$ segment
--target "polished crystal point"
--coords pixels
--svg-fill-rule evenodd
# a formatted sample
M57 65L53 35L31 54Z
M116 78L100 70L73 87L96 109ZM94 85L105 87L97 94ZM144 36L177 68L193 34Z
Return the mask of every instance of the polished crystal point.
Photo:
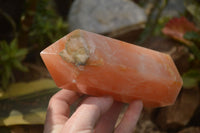
M80 30L75 30L54 43L41 52L41 56L47 68L58 87L65 89L68 89L86 94L96 96L103 96L107 95L112 96L115 100L128 103L137 99L141 99L146 107L152 107L165 106L173 104L182 86L182 80L172 59L169 55L131 44L86 31Z

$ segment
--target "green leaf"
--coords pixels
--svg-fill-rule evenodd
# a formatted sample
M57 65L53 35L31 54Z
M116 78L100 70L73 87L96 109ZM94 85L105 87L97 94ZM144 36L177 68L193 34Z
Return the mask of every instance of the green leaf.
M183 87L186 88L192 88L197 86L198 84L198 80L194 78L190 77L183 77Z
M15 57L19 59L20 60L24 59L26 55L28 52L28 50L26 49L20 49L20 51L19 49L15 55Z
M162 18L161 16L158 20L158 24L156 25L153 33L155 36L162 35L162 30L166 24L168 22L169 22L170 19L172 19L172 17L164 16Z
M13 51L17 49L18 48L17 45L17 40L15 39L11 41L13 42L10 43L10 49Z
M9 59L9 55L5 54L0 54L1 56L0 61L1 59L0 63L1 65L3 61L4 62Z
M190 40L196 42L200 42L200 34L196 33L198 32L191 31L190 32L186 32L184 35L184 37L185 39Z
M6 41L1 41L0 44L1 47L0 48L1 52L4 53L8 53L10 50L9 46Z
M9 82L11 75L11 70L10 66L6 65L1 69L3 69L1 77L1 85L4 90L5 90L9 83Z
M196 59L198 59L200 62L200 49L193 43L189 48L191 52L195 55Z
M25 72L28 71L27 67L23 66L18 60L14 60L13 63L14 67L17 68L17 69Z
M183 79L183 87L186 88L192 88L197 86L200 81L200 70L192 70L194 69L187 71L189 72L184 73L182 77Z
M20 49L18 48L17 39L13 39L9 45L6 41L1 41L0 44L0 67L1 71L0 72L0 89L2 85L3 90L4 89L7 87L10 82L12 75L13 70L16 69L23 71L27 71L27 68L22 65L22 61L25 57L28 51L26 50L28 49Z

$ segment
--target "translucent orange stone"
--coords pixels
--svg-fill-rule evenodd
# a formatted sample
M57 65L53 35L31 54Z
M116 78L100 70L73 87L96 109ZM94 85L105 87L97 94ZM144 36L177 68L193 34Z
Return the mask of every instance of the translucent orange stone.
M174 103L179 92L182 86L182 80L173 61L169 55L131 44L107 37L93 33L81 30L75 30L48 47L41 52L41 56L46 66L55 82L58 87L75 91L94 96L101 96L108 95L112 96L115 100L128 103L136 99L141 99L146 107L157 107L170 105Z

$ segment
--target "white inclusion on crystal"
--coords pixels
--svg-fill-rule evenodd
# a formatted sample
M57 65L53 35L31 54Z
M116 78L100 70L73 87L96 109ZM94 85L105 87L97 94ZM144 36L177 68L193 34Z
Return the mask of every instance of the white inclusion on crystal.
M74 79L73 78L72 83L76 83L76 80Z
M94 54L96 47L93 41L94 40L88 39L88 43L90 50L89 48L90 54Z

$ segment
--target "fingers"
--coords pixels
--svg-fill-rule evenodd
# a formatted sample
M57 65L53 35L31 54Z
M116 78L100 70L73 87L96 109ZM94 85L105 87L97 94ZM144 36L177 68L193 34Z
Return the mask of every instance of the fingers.
M48 133L67 132L69 133L74 132L95 132L99 133L103 132L105 133L112 132L114 128L117 119L123 105L120 103L114 102L114 105L113 103L113 99L110 97L90 97L85 99L82 103L77 109L73 115L69 118L70 109L70 105L77 100L80 96L78 93L68 90L61 90L56 94L52 97L49 103L45 125L44 133ZM115 131L115 133L132 133L135 126L139 118L139 116L143 107L143 105L141 101L133 101L129 106L121 121L117 127Z
M65 90L63 89L55 94L50 100L49 105L47 110L47 114L45 124L44 133L60 132L58 131L61 130L65 122L68 120L70 111L70 104L71 104L79 98L79 94L75 92L69 90Z
M143 107L143 105L142 101L135 101L131 103L128 108L123 117L121 121L115 130L115 132L113 133L132 133L136 125L138 120Z
M95 126L98 120L100 119L101 115L105 113L111 106L113 102L113 99L110 97L90 97L86 99L82 102L82 103L77 109L71 117L66 123L64 127L63 128L62 132L66 132L71 133L83 131L81 132L93 132Z
M96 132L94 133L112 133L115 126L115 124L121 111L124 106L124 104L119 102L117 102L115 101L111 107L101 118L97 124L95 130Z

